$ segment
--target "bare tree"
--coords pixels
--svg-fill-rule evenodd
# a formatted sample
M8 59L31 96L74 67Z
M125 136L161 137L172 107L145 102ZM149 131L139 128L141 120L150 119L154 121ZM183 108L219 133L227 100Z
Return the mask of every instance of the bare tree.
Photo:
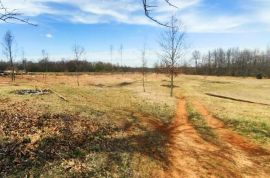
M142 75L143 89L144 93L146 90L145 89L145 85L146 71L147 64L146 53L146 49L145 44L142 50Z
M198 71L198 62L201 57L200 51L196 50L194 52L193 50L192 56L192 60L194 60L195 64L195 69L196 71L195 72L197 75Z
M113 62L113 45L110 45L110 55L111 65Z
M121 69L123 67L122 63L123 65L123 44L121 44L119 49L120 57L121 62L120 60L121 64Z
M161 58L165 66L170 77L170 96L173 96L174 81L174 77L176 74L176 68L179 61L183 56L184 44L184 40L185 34L182 30L182 26L180 22L173 16L171 18L170 25L169 23L170 28L169 28L161 35L160 44L162 51Z
M17 9L13 9L11 10L5 7L1 0L0 1L0 21L2 21L8 23L12 22L17 21L31 25L36 26L37 26L37 25L30 22L29 19L23 17L22 18L23 14L18 12Z
M27 71L27 59L26 59L24 50L23 47L21 53L22 51L22 64L21 62L23 70L22 75L22 79L25 73L26 75Z
M44 65L44 70L43 77L46 83L47 74L48 70L48 64L49 56L47 52L43 49L42 52L42 58Z
M122 76L124 76L124 72L125 72L123 65L123 44L121 44L119 49L120 57L120 71L122 74Z
M77 83L78 87L80 85L79 82L78 67L79 67L78 64L79 66L79 61L85 52L84 48L82 46L75 44L73 48L74 55L76 62L76 71Z
M25 57L25 52L23 48L22 49L21 53L22 51L22 63L24 72L26 72L26 63L27 61Z
M153 1L151 0L142 0L142 3L144 8L144 12L146 16L147 17L151 20L155 22L160 25L167 27L171 27L171 25L167 23L163 23L158 20L154 17L152 16L150 12L153 11L153 8L157 8L157 6L155 5L153 5ZM170 6L175 7L173 8L177 8L178 7L173 4L173 2L172 4L170 0L162 0L164 1Z
M15 81L15 74L14 57L14 37L11 32L11 31L8 30L5 34L4 36L3 45L3 52L4 54L10 62L12 72L11 77L12 81Z

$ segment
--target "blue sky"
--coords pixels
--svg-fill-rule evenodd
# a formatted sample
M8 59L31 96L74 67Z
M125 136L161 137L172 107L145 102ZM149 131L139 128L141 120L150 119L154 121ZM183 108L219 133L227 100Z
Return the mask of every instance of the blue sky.
M86 53L84 57L91 61L95 61L100 60L110 62L110 46L113 45L113 63L120 63L119 47L122 43L124 47L123 57L125 65L140 66L140 52L145 42L148 50L149 65L151 66L158 58L157 54L159 50L158 41L160 33L166 29L157 25L145 17L142 10L141 0L1 0L9 9L16 9L34 22L38 24L38 28L22 24L0 24L0 35L4 35L7 30L11 30L16 38L16 60L21 60L22 49L25 51L25 56L29 59L37 60L41 58L41 50L44 49L49 52L51 60L58 60L62 58L72 58L72 46L76 43L82 45L86 49ZM159 7L152 12L154 16L161 21L165 22L169 19L171 15L175 15L181 20L185 27L186 35L186 60L188 60L191 51L197 49L203 51L210 49L221 47L226 48L232 47L266 49L270 44L270 0L172 0L172 3L176 4L178 8L173 8L165 4L163 0L150 0Z

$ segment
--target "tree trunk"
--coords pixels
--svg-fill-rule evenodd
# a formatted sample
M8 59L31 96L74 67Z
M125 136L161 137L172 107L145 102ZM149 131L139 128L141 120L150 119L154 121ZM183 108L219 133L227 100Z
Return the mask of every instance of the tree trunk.
M12 77L12 82L16 81L15 80L15 70L13 62L12 55L11 47L9 47L9 56L11 64L12 70L11 79Z
M79 77L78 73L76 73L77 79L77 84L79 87Z
M76 65L76 71L77 83L78 87L79 85L79 81L78 68L78 62L79 60L77 58Z
M171 84L170 89L171 89L170 94L171 98L173 95L174 81L174 74L175 73L171 72Z
M196 69L195 74L198 75L198 63L196 58L195 63L195 71Z
M145 88L145 74L143 72L143 91L145 92L146 91Z

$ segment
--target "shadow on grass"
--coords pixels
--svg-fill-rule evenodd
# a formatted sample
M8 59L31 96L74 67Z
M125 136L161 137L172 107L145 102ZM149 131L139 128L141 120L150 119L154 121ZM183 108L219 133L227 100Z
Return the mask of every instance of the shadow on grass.
M140 130L139 134L127 134L126 128L117 127L112 124L100 125L93 129L94 122L86 122L79 118L67 115L51 116L47 115L36 120L38 128L42 130L46 127L55 127L55 131L48 136L41 137L38 141L34 142L29 138L7 140L0 143L0 175L4 177L21 173L25 175L32 169L41 169L48 163L52 163L56 161L72 159L72 158L84 160L88 154L95 153L105 153L109 155L107 159L107 168L101 168L95 171L105 172L104 169L110 169L112 164L117 164L121 165L121 154L124 153L131 155L138 153L160 162L164 165L168 165L170 164L165 146L168 141L165 135L158 130L153 129L139 128L137 119L133 119L128 125L136 127ZM95 172L87 172L87 176L95 175ZM76 129L78 124L84 126L79 129ZM29 127L29 131L33 128Z

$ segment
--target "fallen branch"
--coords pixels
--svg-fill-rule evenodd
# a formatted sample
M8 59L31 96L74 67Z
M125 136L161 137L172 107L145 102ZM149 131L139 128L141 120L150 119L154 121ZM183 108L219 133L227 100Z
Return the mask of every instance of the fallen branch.
M66 98L55 91L50 89L54 94L55 94L61 99L67 102L69 101L66 99Z
M239 99L234 98L220 95L209 93L205 93L206 95L219 98L231 100L236 101L243 102L247 103L256 104L267 106L270 106L270 104L264 103L255 102L247 100Z

